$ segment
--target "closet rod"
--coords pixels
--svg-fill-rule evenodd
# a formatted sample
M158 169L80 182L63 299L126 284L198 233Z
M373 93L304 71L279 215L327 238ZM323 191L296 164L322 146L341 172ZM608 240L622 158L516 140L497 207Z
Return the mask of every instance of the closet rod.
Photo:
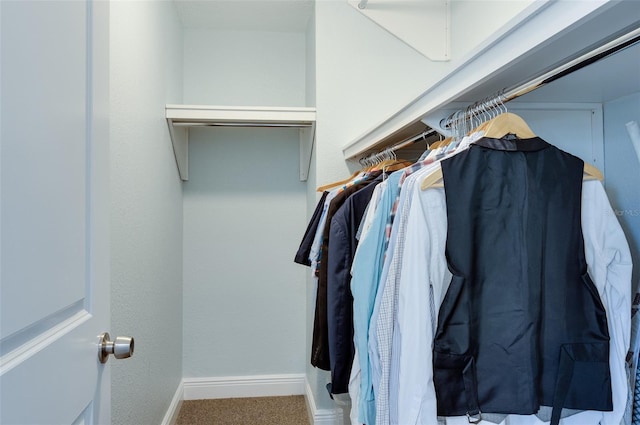
M469 108L467 108L466 117L470 114L476 114L485 104L498 102L503 103L513 100L543 86L583 68L609 56L635 44L640 42L640 27L629 32L558 67L528 82L507 90L501 92L490 99L476 103ZM452 115L440 121L441 128L450 128L454 120Z
M378 151L370 154L362 158L363 159L375 157L377 155L384 152L392 152L401 149L421 140L425 140L429 137L440 134L436 130L432 129L429 129L424 131L419 134Z
M403 141L393 145L386 150L395 151L401 149L410 145L422 139L424 140L428 137L439 134L436 130L430 129L426 130L419 134Z

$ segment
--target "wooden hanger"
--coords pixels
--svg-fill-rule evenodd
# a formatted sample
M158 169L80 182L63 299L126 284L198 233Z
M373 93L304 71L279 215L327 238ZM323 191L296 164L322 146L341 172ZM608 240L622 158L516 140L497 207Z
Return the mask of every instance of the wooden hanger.
M411 162L403 160L392 159L386 160L380 163L375 165L370 171L395 171L406 167L412 164Z
M509 134L513 134L522 139L526 139L536 137L535 133L531 130L525 121L519 116L510 112L505 112L479 126L476 131L482 130L484 132L483 137L500 139Z
M585 162L584 164L584 168L583 181L594 180L603 181L604 177L602 173L598 168L593 165L589 163Z
M366 172L366 170L371 167L367 167L367 168L359 170L353 173L349 178L339 181L331 183L321 186L316 189L317 192L323 192L330 189L334 188L338 186L343 185L348 183L354 179L360 174Z
M435 150L441 147L443 147L448 145L451 143L452 139L453 138L449 137L442 140L437 141L431 144L429 147L430 150Z
M426 190L432 188L443 188L444 186L443 180L442 169L438 168L423 179L421 185L421 190Z
M479 126L475 131L484 131L483 137L500 139L509 134L513 134L522 139L526 139L536 137L535 134L521 117L513 113L505 112ZM421 184L421 189L424 190L431 188L439 188L444 187L442 169L438 168L432 173L424 178ZM583 180L603 180L603 174L594 166L585 162Z
M440 147L440 145L445 141L443 140L441 141L437 141L428 146L430 150L434 150Z
M389 172L399 170L413 164L409 161L393 159L389 159L369 167L366 167L353 173L349 178L336 182L321 186L316 189L317 192L323 192L330 189L346 184L355 179L359 174L368 172L381 171Z

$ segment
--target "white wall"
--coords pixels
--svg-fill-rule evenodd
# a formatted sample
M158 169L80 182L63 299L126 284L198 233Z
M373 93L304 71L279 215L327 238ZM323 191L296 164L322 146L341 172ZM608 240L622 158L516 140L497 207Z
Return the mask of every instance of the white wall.
M632 93L628 95L604 104L604 117L606 188L613 208L617 215L626 235L632 251L634 263L634 277L633 282L637 287L640 277L640 216L640 165L625 126L626 122L635 121L640 123L640 93Z
M305 35L305 105L309 107L315 107L316 103L316 46L315 13L312 12Z
M451 0L450 5L451 27L451 50L453 60L465 57L477 46L488 38L510 19L528 7L534 0Z
M271 106L305 106L305 38L304 33L186 29L184 36L184 103L191 104Z
M325 386L330 378L329 373L315 368L310 363L311 356L312 334L315 312L315 295L317 290L309 267L298 265L303 270L306 280L306 325L305 354L306 378L313 397L313 404L318 410L334 409L335 405L328 395ZM318 57L316 50L317 40L315 10L309 23L306 35L307 56L306 60L307 76L307 106L316 106L317 86L317 73L316 69ZM320 196L315 190L318 185L317 157L318 141L316 133L316 138L310 164L309 176L307 182L307 194L306 221L310 220ZM301 228L298 232L302 235L304 230Z
M384 30L345 2L339 1L317 1L316 6L316 102L318 118L317 138L318 184L324 184L349 175L342 153L342 147L405 105L427 87L431 74L442 72L448 65L443 62L432 62Z
M305 300L306 287L304 271L292 261L305 227L306 208L305 183L299 181L298 168L299 147L297 131L292 129L257 129L217 128L192 131L190 146L190 180L184 184L184 373L185 378L305 373Z
M182 33L171 2L117 2L111 2L111 111L112 285L112 315L111 335L132 335L136 343L134 356L126 361L112 361L112 424L160 424L182 379L182 188L177 171L164 115L164 103L181 103L182 62Z
M208 128L192 130L190 140L190 179L184 185L184 376L197 378L300 373L305 372L306 329L305 310L306 279L304 270L292 261L305 229L307 208L306 183L299 180L299 139L297 129ZM304 106L312 93L307 93L306 40L305 33L197 30L186 29L184 41L184 104Z
M399 111L450 72L459 61L530 4L531 0L504 1L478 0L456 0L451 3L451 62L435 62L428 59L392 35L352 7L345 1L316 1L317 97L319 130L318 171L319 183L327 182L345 175L346 166L342 155L342 148L363 134Z

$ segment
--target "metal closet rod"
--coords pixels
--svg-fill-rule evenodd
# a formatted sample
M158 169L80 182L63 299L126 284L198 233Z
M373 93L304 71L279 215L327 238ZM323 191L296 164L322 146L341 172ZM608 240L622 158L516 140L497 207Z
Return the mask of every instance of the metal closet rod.
M377 152L370 154L360 159L363 160L371 159L382 153L387 152L393 152L403 148L409 146L414 143L421 140L425 140L429 137L439 134L436 130L430 128L417 135L407 139L385 148Z
M507 90L504 90L490 98L472 105L468 108L464 110L464 114L465 119L497 104L508 102L585 67L635 44L640 42L640 27L631 31L560 66L528 82ZM440 121L441 128L450 128L452 124L455 120L454 115L459 114L462 110Z

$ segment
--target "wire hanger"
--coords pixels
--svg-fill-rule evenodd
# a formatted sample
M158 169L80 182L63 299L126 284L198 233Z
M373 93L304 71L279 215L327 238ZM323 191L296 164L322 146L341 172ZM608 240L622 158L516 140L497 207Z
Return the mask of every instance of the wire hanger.
M513 134L520 139L527 139L536 137L536 135L522 118L516 114L507 111L506 107L502 101L503 94L501 93L492 99L492 108L495 112L496 116L478 127L478 131L484 131L483 137L498 139L503 138L509 134Z
M500 139L509 134L513 134L522 139L527 139L537 137L522 118L514 113L508 112L507 108L503 101L503 93L501 93L491 99L485 99L482 103L482 113L483 117L489 117L487 121L477 127L474 131L484 131L483 137L494 138ZM444 187L442 168L438 168L429 175L425 177L421 183L421 189L440 188ZM584 166L583 181L596 180L603 181L604 177L600 170L591 164L584 162ZM451 125L454 127L459 125L454 118ZM470 111L467 108L465 115Z

